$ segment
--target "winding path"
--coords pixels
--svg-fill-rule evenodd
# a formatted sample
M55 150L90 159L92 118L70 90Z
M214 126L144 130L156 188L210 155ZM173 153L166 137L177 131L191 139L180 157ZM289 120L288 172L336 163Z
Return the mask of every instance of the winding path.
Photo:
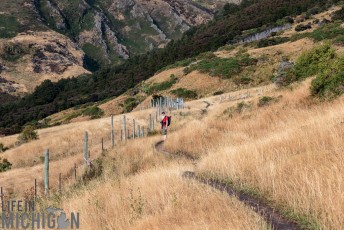
M215 179L207 179L199 177L195 172L187 171L183 173L183 178L191 179L210 186L218 190L225 192L231 196L235 196L242 202L265 219L265 220L273 229L288 230L292 230L303 229L299 224L294 221L288 219L281 214L281 212L269 204L265 201L257 198L249 194L239 190L230 185L226 184ZM163 145L164 141L160 141L155 144L156 151L165 155L169 155L173 156L174 154L169 153L163 149Z

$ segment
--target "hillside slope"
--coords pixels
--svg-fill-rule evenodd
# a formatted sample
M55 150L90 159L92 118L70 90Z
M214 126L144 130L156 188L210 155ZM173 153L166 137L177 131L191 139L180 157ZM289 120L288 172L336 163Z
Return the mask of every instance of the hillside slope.
M212 51L234 41L240 37L246 30L253 30L280 23L285 24L287 19L286 16L296 15L300 13L304 12L313 7L321 9L325 9L330 6L332 1L319 0L315 1L305 0L301 2L294 0L288 3L281 0L265 0L261 1L254 1L244 2L234 12L229 10L229 14L224 14L205 25L194 28L185 33L180 40L171 42L163 49L154 49L145 55L137 56L126 61L121 65L109 68L105 68L97 72L92 75L60 81L52 84L48 82L38 87L32 95L29 95L17 103L5 105L0 108L0 114L3 119L0 123L1 128L0 132L8 134L20 131L21 127L28 122L36 122L41 119L59 111L67 109L77 105L88 103L98 102L121 94L133 87L138 83L148 78L162 68L184 59L190 58L194 58L202 52ZM234 61L236 66L233 71L239 71L245 66L252 66L257 60L250 58L244 55L239 55L236 60L227 60L229 63ZM274 5L273 11L265 7L267 5ZM181 89L176 89L176 93L186 93ZM216 58L215 61L223 61ZM45 92L51 92L50 96ZM244 81L250 80L248 79L241 79ZM259 17L253 17L259 14ZM204 66L200 68L208 68Z

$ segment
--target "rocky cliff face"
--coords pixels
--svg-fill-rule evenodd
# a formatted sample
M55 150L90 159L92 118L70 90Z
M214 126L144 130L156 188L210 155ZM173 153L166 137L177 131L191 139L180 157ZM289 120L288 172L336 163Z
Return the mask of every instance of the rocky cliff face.
M192 26L201 24L211 20L216 10L223 6L226 1L233 2L240 0L225 0L221 1L211 0L15 0L3 0L0 6L0 75L1 79L0 93L9 93L13 95L19 95L25 92L30 92L45 79L56 81L62 78L76 76L88 72L85 67L94 70L98 67L105 64L115 64L134 55L146 52L156 47L163 47L172 39L177 39Z
M101 64L106 64L120 62L121 59L126 59L133 55L145 52L155 47L162 47L168 43L171 39L178 39L182 34L192 26L201 24L211 20L214 14L215 10L223 6L226 1L221 1L209 0L205 1L179 0L58 0L35 0L36 11L40 14L44 22L50 27L71 37L85 51L87 58L91 59Z

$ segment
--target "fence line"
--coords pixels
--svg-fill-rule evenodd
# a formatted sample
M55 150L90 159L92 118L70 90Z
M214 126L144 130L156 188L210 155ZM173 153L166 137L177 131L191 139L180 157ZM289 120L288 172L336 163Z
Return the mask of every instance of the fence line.
M114 129L114 117L115 116L111 115L110 120L111 125L109 147L114 149L115 145L115 139L116 133L120 138L121 142L129 140L138 138L138 139L146 137L155 131L156 129L155 125L157 125L159 120L159 115L164 111L170 110L168 111L183 109L185 108L184 104L184 100L180 98L174 99L170 97L160 97L159 99L151 100L151 102L147 108L155 108L155 120L154 117L154 112L149 114L147 120L147 126L141 125L137 123L133 118L132 135L130 135L130 131L127 127L127 118L125 113L123 116L122 123L122 127L119 131ZM44 153L44 167L43 171L44 175L44 195L49 197L51 188L49 181L50 180L49 167L50 162L49 155L49 149L46 149ZM89 135L87 131L85 131L84 136L84 145L83 158L84 164L86 168L92 167L92 162L91 158L90 145L94 143L94 139L89 140ZM70 178L70 181L77 181L78 179L77 171L78 167L76 162L74 162L74 167L70 171L70 176L67 175L65 178ZM57 192L62 195L63 187L63 177L62 173L58 173L58 179ZM39 195L38 191L37 178L35 178L33 187L31 187L33 199L37 199ZM101 146L101 153L105 153L103 152L106 151L106 142L103 136L99 142ZM2 202L4 199L4 188L0 186L0 196ZM148 130L145 133L145 127Z

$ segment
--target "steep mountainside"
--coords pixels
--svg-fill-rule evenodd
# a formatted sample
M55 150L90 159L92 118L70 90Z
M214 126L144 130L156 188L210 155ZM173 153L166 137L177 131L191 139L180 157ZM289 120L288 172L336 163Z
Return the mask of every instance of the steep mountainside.
M134 55L140 54L156 47L163 47L172 39L177 39L192 26L207 22L212 19L217 9L222 8L226 2L240 2L233 0L217 1L211 0L193 1L189 0L185 1L178 0L172 1L157 0L151 1L131 0L9 0L4 0L0 6L0 75L1 79L0 88L0 101L8 101L8 95L4 96L4 93L18 96L26 92L30 92L45 79L56 81L62 78L77 76L88 72L85 68L96 70L102 65L115 64Z
M174 0L172 1L162 0L73 0L34 0L34 5L36 10L40 15L40 20L53 29L67 35L77 42L80 47L84 50L87 56L87 65L91 68L95 68L100 64L109 64L111 60L116 63L122 59L126 59L135 54L142 53L147 51L155 47L162 47L172 39L178 39L182 34L192 26L201 24L211 20L216 10L223 6L226 1L208 1Z

